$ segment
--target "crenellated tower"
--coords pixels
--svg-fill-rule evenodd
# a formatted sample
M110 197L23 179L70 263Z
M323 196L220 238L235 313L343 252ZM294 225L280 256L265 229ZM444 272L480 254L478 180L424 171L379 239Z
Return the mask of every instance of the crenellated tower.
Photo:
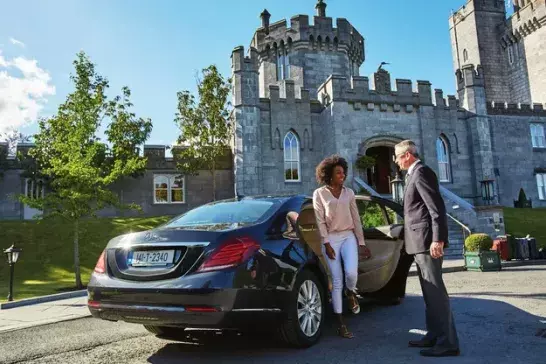
M331 75L343 76L349 78L353 76L359 76L359 69L365 58L364 38L345 18L336 19L334 27L332 18L326 16L326 4L320 0L316 5L316 15L313 19L313 25L310 24L309 15L298 15L291 18L289 27L285 19L270 24L271 15L266 9L261 13L262 25L255 33L250 46L257 50L260 79L260 97L269 97L269 85L279 85L284 80L293 80L297 91L301 88L308 89L312 98L317 98L317 89Z
M482 66L486 97L488 101L501 100L510 100L511 94L507 80L506 63L499 40L505 26L506 18L506 8L503 0L468 0L466 4L450 16L450 32L451 36L454 70L460 70L465 66L471 64Z

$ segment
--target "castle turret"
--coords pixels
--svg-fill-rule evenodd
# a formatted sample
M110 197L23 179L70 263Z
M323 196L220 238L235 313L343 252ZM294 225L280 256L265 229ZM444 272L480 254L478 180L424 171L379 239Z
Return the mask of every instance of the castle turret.
M317 98L317 89L331 75L345 76L348 80L351 76L359 76L359 69L364 61L364 39L354 27L345 19L341 18L336 20L336 26L333 25L334 20L326 15L326 3L321 0L316 4L317 16L314 17L312 26L307 15L298 15L291 18L288 26L286 19L269 24L269 18L262 17L262 26L256 32L250 45L257 50L259 57L258 64L260 76L260 96L269 98L269 85L275 85L280 86L283 80L293 80L297 91L301 88L308 89L312 98Z
M245 194L261 194L260 180L261 164L261 156L260 147L261 139L260 118L258 76L258 60L257 51L251 48L248 58L244 53L244 47L240 46L233 49L232 58L233 105L232 120L235 126L233 148L235 179L235 191L236 195Z
M512 98L506 75L506 60L499 40L506 21L506 9L503 1L493 0L468 0L467 4L452 15L450 19L450 31L452 42L454 69L456 71L469 64L480 65L483 69L483 76L487 101L501 100L506 102Z

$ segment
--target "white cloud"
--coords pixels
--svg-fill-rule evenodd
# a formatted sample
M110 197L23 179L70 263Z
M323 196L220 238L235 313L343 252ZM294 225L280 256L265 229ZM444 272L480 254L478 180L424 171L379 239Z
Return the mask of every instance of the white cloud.
M17 57L11 60L3 57L0 49L0 132L12 129L18 129L28 124L36 121L49 96L55 95L55 87L50 83L51 78L48 72L38 66L37 60L30 60L23 57ZM21 75L15 75L11 71L19 71Z
M9 39L12 44L19 46L23 48L25 48L26 45L22 42L14 38L11 38Z

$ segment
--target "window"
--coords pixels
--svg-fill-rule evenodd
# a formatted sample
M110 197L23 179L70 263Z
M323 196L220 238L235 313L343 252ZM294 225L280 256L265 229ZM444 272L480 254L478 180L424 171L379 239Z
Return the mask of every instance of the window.
M450 167L448 149L446 141L443 138L439 137L436 142L437 156L438 163L439 169L439 178L440 182L450 182Z
M261 220L268 217L279 206L274 206L274 202L263 200L248 200L245 199L237 201L225 201L204 205L189 211L178 218L168 223L166 227L201 229L209 231L216 231L223 230L236 224L239 226L247 226L257 223Z
M284 161L285 181L290 182L300 182L300 165L299 142L297 136L292 132L288 132L284 139Z
M31 199L34 199L43 198L45 194L45 186L43 180L39 179L38 180L34 180L30 178L26 178L28 179L25 179L25 196Z
M466 62L468 61L468 52L465 48L463 51L463 61Z
M508 47L508 59L510 64L513 64L514 59L513 56L513 50L511 45L509 46Z
M531 130L532 146L535 148L546 148L546 142L544 130L544 125L542 124L531 124L530 126Z
M277 50L277 80L282 80L291 78L290 77L290 71L289 56L288 52L284 46L283 46Z
M185 198L184 183L185 181L184 176L174 175L154 175L154 203L170 204L171 203L185 203Z
M541 200L546 200L546 173L539 173L541 174L536 174L537 185L539 198Z

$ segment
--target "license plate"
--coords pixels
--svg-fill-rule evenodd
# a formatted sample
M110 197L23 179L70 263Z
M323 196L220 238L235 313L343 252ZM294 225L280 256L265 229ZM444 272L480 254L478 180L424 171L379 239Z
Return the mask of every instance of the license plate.
M155 250L151 251L134 251L130 260L130 264L135 267L137 266L141 267L146 266L164 266L173 262L174 258L174 250Z

